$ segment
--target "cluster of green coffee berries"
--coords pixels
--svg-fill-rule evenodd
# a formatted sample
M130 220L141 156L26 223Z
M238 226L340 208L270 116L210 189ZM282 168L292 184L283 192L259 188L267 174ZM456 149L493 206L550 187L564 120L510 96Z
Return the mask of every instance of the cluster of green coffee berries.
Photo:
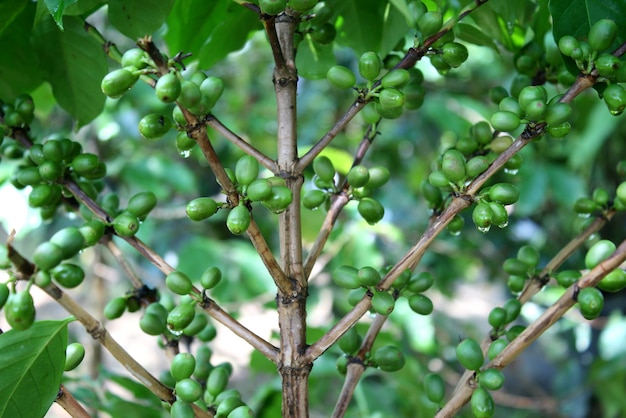
M601 93L604 100L611 114L618 115L622 113L626 107L626 90L619 83L626 82L626 65L621 59L613 55L609 49L616 39L618 32L618 25L610 19L602 19L592 25L585 40L579 40L570 35L563 36L558 42L558 46L562 54L573 59L578 67L583 73L588 74L595 68L601 78L609 84Z
M183 77L175 66L174 60L168 60L170 72L162 75L155 80L155 93L158 99L165 103L176 103L196 116L200 116L209 113L223 93L223 81L217 77L209 76L199 70ZM122 67L112 71L105 76L101 83L101 88L104 94L112 98L119 98L131 89L138 80L141 75L152 77L156 72L155 65L146 52L138 48L133 48L124 53L121 60ZM159 139L169 131L172 127L171 119L165 115L155 113L146 115L140 120L138 128L141 135L145 138L151 140ZM188 152L194 144L192 140L179 135L177 139L177 146L180 152ZM184 127L187 123L180 108L174 107L173 118L177 125Z
M370 51L362 54L358 62L358 70L365 83L364 87L357 84L357 77L350 68L340 65L336 65L330 68L327 73L327 79L331 85L341 89L356 88L360 91L365 100L372 100L363 110L362 115L365 122L369 124L375 124L382 118L395 119L401 116L404 109L418 109L423 103L425 91L422 85L423 75L420 70L413 68L409 70L396 68L389 71L380 77L383 64L377 52Z
M367 367L373 367L378 368L383 371L390 372L398 371L405 365L406 361L404 355L400 349L394 345L385 345L368 352L364 364ZM362 342L362 338L354 325L338 340L338 346L344 354L339 357L336 362L337 369L341 374L345 374L347 369L347 365L351 357L355 355L360 348Z
M280 14L287 8L299 13L307 13L311 12L311 16L310 19L315 17L318 12L318 4L319 0L257 0L262 13L272 16ZM330 17L329 15L326 20Z
M348 172L346 179L351 198L359 201L357 209L362 218L367 222L372 225L380 221L384 215L384 208L380 202L371 197L374 190L386 184L390 177L390 173L385 167L379 166L368 168L362 165L355 165ZM336 170L331 160L323 155L316 158L313 162L314 177L312 183L317 188L308 190L303 194L302 203L308 209L315 210L320 207L329 208L331 201L331 197L339 191L339 186L336 182Z
M516 257L507 259L503 262L503 269L509 276L507 282L508 289L517 294L523 290L527 279L532 277L536 274L538 265L540 260L540 255L536 248L529 245L524 245L518 249Z
M259 170L259 163L253 156L245 155L238 160L234 171L229 168L225 169L226 173L238 192L240 197L238 205L230 209L226 222L228 229L234 234L241 234L247 230L251 222L250 205L254 202L259 202L272 212L277 214L282 212L293 202L293 195L283 179L278 177L258 178ZM194 221L202 221L214 215L219 208L223 207L227 204L217 202L211 197L200 197L189 202L186 207L187 216Z
M233 389L227 389L228 381L232 373L232 367L228 362L216 365L211 364L212 350L206 345L200 345L194 355L189 352L180 352L173 358L169 369L160 376L162 382L173 389L177 399L171 406L170 411L172 418L182 418L193 417L194 413L191 404L195 404L206 412L210 409L215 412L215 417L226 418L246 418L253 417L252 410L244 403L239 392Z
M510 96L502 97L499 102L499 110L492 115L490 121L494 129L507 132L514 131L523 123L532 125L545 122L548 126L547 131L552 137L561 138L567 135L572 128L568 121L572 111L571 105L559 101L560 97L556 96L548 101L548 95L544 86L526 86L520 90L516 98Z
M8 142L4 145L4 136L10 134L11 129L16 128L21 128L31 123L34 118L34 112L35 108L33 98L27 94L21 94L11 104L0 101L0 114L1 118L0 127L0 145L1 153L9 158L21 158L21 149L17 144Z
M370 266L366 266L359 269L348 265L343 265L334 270L331 277L334 283L343 288L349 289L348 302L354 306L362 299L366 292L371 292L371 311L383 315L389 315L394 309L397 297L405 296L411 309L416 313L422 315L429 315L433 310L433 303L424 293L434 284L434 278L430 272L421 272L412 275L410 270L404 271L393 283L391 289L384 291L378 290L376 287L384 275L389 271L389 266L380 271Z

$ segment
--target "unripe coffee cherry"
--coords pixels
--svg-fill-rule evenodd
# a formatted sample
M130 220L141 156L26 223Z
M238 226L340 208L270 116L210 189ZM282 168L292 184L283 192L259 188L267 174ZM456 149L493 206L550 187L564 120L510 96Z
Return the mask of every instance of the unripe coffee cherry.
M348 68L344 66L336 65L329 69L326 76L328 81L335 87L343 89L347 89L353 87L356 83L356 78L353 72Z
M216 213L218 209L218 205L213 199L206 197L200 197L202 198L197 198L189 202L186 207L186 212L188 217L193 221L201 221L211 216Z
M616 245L612 241L608 240L600 240L593 245L587 252L585 259L585 264L588 269L592 269L605 260L611 256L616 250Z
M218 267L210 267L205 270L201 276L200 281L201 286L205 289L211 289L215 287L220 281L222 276L221 271Z
M8 324L15 330L24 330L29 328L34 323L36 312L33 299L28 290L24 290L9 295L7 300L3 309Z
M384 207L376 200L371 198L365 197L360 200L357 208L359 213L368 224L372 225L376 223L381 220L384 216Z
M120 68L108 73L103 79L101 83L101 91L107 96L113 98L119 98L131 88L138 79L139 76L134 74L126 68Z
M139 122L138 129L141 136L149 140L155 140L159 139L168 132L171 127L171 123L169 119L165 116L158 114L150 114L143 117Z
M492 115L490 121L495 130L507 132L512 131L518 128L520 124L520 118L515 114L510 112L504 111L498 111Z
M466 61L468 57L468 52L466 47L462 44L455 42L450 42L443 45L442 52L442 56L445 62L453 68L459 67L462 63Z
M202 388L200 384L196 381L190 378L186 378L181 380L176 383L175 389L175 393L178 399L187 402L191 403L197 401L202 395Z
M443 24L443 15L439 12L426 12L419 17L417 21L418 28L422 34L426 37L433 35L438 32L441 28Z
M494 404L493 400L491 396L487 390L480 386L474 390L470 402L471 408L475 418L492 418L494 411Z
M269 198L262 201L263 205L272 212L276 214L283 212L293 201L293 195L290 189L284 186L272 186L272 193Z
M491 200L506 205L512 204L516 202L519 198L519 191L515 185L508 183L498 183L490 187L488 194Z
M601 312L604 305L604 298L601 292L596 287L588 287L580 290L577 297L577 300L581 314L586 319L591 320L597 318Z
M430 298L420 293L409 296L408 300L409 306L415 313L422 315L428 315L432 313L434 308L433 303Z
M155 92L158 99L165 103L171 103L176 101L181 92L181 84L178 78L175 73L170 72L170 73L165 74L158 79L155 88Z
M444 153L442 161L441 170L448 180L456 183L465 180L466 176L465 161L463 154L459 151L455 149L449 149Z
M358 270L352 266L344 265L334 270L331 276L334 283L341 287L348 289L355 289L360 287L361 283L358 277Z
M166 286L174 293L181 295L186 295L190 293L193 287L193 285L191 281L187 275L179 271L175 271L169 274L168 274L165 280Z
M234 234L240 234L246 231L250 224L251 220L250 213L247 207L243 205L239 205L231 209L228 215L226 223L229 230Z
M395 300L392 295L385 291L374 290L371 302L371 306L373 311L381 315L389 315L393 311L395 304Z
M500 370L494 368L490 368L480 372L478 379L479 379L479 384L486 389L491 390L498 390L503 386L504 382L504 376Z
M404 355L398 348L394 346L388 345L380 348L375 352L372 358L381 370L391 372L399 370L403 367L406 361Z
M271 184L268 180L264 179L257 179L248 185L246 192L246 197L252 201L262 201L267 199L271 197L272 193L272 188Z
M259 170L259 165L257 160L253 157L249 155L243 155L237 162L235 169L235 176L239 185L247 186L253 182L257 178Z
M262 12L269 15L276 15L280 13L285 9L287 2L286 0L260 0L259 3Z
M589 45L593 51L601 51L610 47L618 33L618 26L613 20L607 19L601 19L593 24L590 29L588 36Z
M438 374L434 373L428 373L424 378L424 390L428 399L432 402L439 404L441 403L445 396L445 384L442 377Z
M457 345L456 350L457 358L463 367L469 370L478 370L482 367L484 360L483 354L479 344L475 340L471 339L466 339Z
M119 236L124 237L132 237L138 232L140 224L138 218L134 215L128 212L123 212L114 219L113 223L113 227L115 231Z
M376 52L370 51L362 54L359 59L358 65L358 69L361 76L365 79L371 81L375 80L379 75L382 64L380 58Z
M76 342L68 345L66 349L66 358L64 367L64 371L70 371L74 369L81 363L84 358L85 354L85 349L83 345Z

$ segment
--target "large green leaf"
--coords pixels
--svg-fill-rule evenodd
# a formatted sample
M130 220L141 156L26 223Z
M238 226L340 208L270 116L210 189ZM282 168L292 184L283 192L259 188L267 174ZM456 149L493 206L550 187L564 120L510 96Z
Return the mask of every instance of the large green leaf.
M0 43L2 50L0 54L0 97L6 101L12 100L21 93L29 92L36 88L43 80L39 67L38 55L33 49L30 42L30 37L37 4L31 3L17 16L0 37Z
M45 3L51 15L61 30L63 30L63 21L62 19L64 14L65 8L75 3L78 0L45 0Z
M22 331L12 330L0 335L0 351L2 358L0 365L0 416L9 418L30 417L43 417L58 394L65 362L65 353L68 337L67 324L73 319L67 319L62 321L37 321L29 329Z
M377 51L382 56L387 55L391 50L409 31L406 17L397 7L392 7L388 1L372 0L334 0L329 2L335 10L335 15L343 17L338 28L337 43L353 48L358 54L371 50Z
M150 35L162 26L174 4L174 0L111 0L109 3L108 14L111 24L117 28L122 33L132 39L137 39L146 35Z
M256 14L230 0L207 1L203 0L179 0L175 4L167 19L167 32L164 36L169 48L172 53L181 51L190 52L199 60L201 68L209 68L222 59L229 53L241 49L249 37L250 32L262 29Z
M320 79L325 77L329 68L335 64L336 60L333 51L332 45L320 45L307 38L299 44L296 59L296 65L298 69L298 74L303 77L309 79Z
M44 77L52 86L55 97L60 105L76 119L78 127L82 126L94 119L103 110L105 97L100 90L100 84L108 69L106 58L101 45L84 30L82 19L66 15L65 20L65 30L61 32L52 19L48 17L40 20L35 29L35 41L40 60L43 64Z
M17 15L19 15L24 8L28 4L28 0L6 0L0 2L0 34L10 25Z
M564 35L570 35L580 39L585 39L592 24L601 19L607 18L615 21L619 29L617 38L612 45L611 49L626 41L626 3L622 0L550 0L550 10L553 20L553 30L554 36L557 41Z

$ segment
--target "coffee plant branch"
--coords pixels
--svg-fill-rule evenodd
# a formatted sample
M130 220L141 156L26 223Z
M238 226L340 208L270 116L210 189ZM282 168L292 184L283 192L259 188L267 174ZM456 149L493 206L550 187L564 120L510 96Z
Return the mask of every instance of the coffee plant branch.
M505 347L484 369L493 368L502 369L512 362L516 357L566 313L576 302L579 291L584 288L595 286L605 276L626 260L626 241L623 241L613 254L582 277L578 282L567 288L563 295L540 316ZM476 386L472 375L468 378L462 378L452 396L435 417L440 418L451 418L468 402Z

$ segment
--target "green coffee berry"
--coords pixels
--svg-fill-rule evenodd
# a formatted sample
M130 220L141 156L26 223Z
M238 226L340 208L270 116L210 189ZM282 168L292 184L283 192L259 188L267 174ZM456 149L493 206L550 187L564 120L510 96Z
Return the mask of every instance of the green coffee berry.
M471 408L475 418L489 418L493 416L494 410L494 403L492 398L488 391L483 388L484 387L478 386L474 391L470 400Z
M481 201L475 207L472 213L472 219L477 228L482 231L487 231L490 227L492 223L494 213L489 204Z
M593 51L601 51L609 48L617 36L618 30L618 26L613 20L607 19L601 19L593 24L590 29L588 36L589 45Z
M579 270L565 270L558 273L555 278L558 284L566 288L570 286L576 282L582 275Z
M493 201L498 202L504 205L509 205L515 203L519 198L519 191L515 185L508 183L497 183L490 187L488 194L489 198Z
M105 306L104 311L104 315L107 319L111 320L116 319L122 316L127 307L127 303L126 298L122 297L115 297L108 302Z
M441 28L443 24L443 15L439 12L432 12L430 11L423 14L418 18L417 23L418 28L424 37L429 37L433 35L438 32Z
M195 315L195 305L188 303L181 303L168 313L167 320L167 324L170 329L174 331L181 331L191 323Z
M606 240L600 240L593 245L587 252L585 259L585 264L588 269L592 269L605 260L611 256L616 250L616 245L612 241Z
M35 319L36 312L33 299L28 290L23 290L9 295L7 300L3 309L7 322L13 329L20 330L28 329L33 323Z
M508 344L507 340L502 339L498 339L494 341L490 344L490 345L487 352L487 356L490 361L494 359Z
M282 12L286 8L287 0L260 0L259 3L262 12L269 15L276 15Z
M186 212L188 217L193 221L200 221L204 220L216 213L218 209L218 205L213 199L206 197L197 198L189 202L186 207Z
M158 99L165 103L172 103L177 99L181 92L181 84L178 78L175 73L171 72L166 74L165 74L158 79L155 88L155 92Z
M445 396L445 384L442 377L438 374L434 373L428 373L424 378L424 390L428 399L432 402L439 404L441 403Z
M442 50L442 56L445 62L453 68L459 67L463 63L467 60L469 54L466 47L462 44L455 42L450 42L443 45Z
M190 293L193 287L192 283L188 276L182 272L178 271L175 271L169 274L168 274L165 280L166 286L174 293L181 295L186 295Z
M517 299L510 299L502 306L506 313L506 318L505 322L510 323L514 321L518 317L521 312L521 306L522 308L521 302Z
M482 367L484 360L483 354L479 344L475 340L471 339L465 339L458 344L456 348L456 352L457 358L463 367L469 370L478 370Z
M263 206L264 206L272 212L277 214L283 212L291 204L293 200L293 196L291 190L284 186L272 186L272 193L269 198L262 201Z
M434 308L433 304L430 298L422 294L418 293L409 296L408 301L410 308L416 313L422 315L428 315L432 313Z
M377 270L372 267L366 266L358 270L357 276L359 281L362 286L374 286L378 284L381 279L381 275Z
M519 117L523 116L524 112L516 99L512 97L506 97L499 102L499 111L509 112L514 114Z
M203 312L197 312L192 321L188 326L183 329L183 335L188 336L195 336L205 329L208 323L208 319L207 315Z
M391 372L399 370L403 367L406 361L404 355L398 348L394 346L388 345L380 348L374 352L372 359L377 366L382 370Z
M215 367L210 373L206 385L206 389L211 395L216 396L225 390L228 382L229 376L228 370L223 367Z
M272 193L272 187L269 181L265 179L256 179L249 184L246 190L246 197L252 201L262 201L267 199L271 197Z
M4 306L10 294L10 291L6 283L2 282L0 282L0 309Z
M237 180L237 183L242 185L247 186L253 182L257 178L259 170L259 165L257 160L253 157L249 155L245 155L238 160L235 169L235 176Z
M352 167L349 172L347 176L348 183L353 187L356 188L365 186L368 182L370 177L369 170L365 167L361 165L357 165Z
M572 112L572 108L570 104L566 103L557 102L557 103L550 104L547 108L545 116L545 121L550 125L560 125L567 122Z
M82 268L76 264L68 263L63 263L53 268L50 272L54 280L60 285L65 288L72 288L76 287L82 283L84 279L85 274Z
M328 70L326 77L329 83L338 88L347 89L353 87L356 83L356 78L353 72L348 68L344 66L336 65Z
M148 114L141 119L138 126L139 132L141 136L149 140L155 140L159 139L169 131L171 127L171 122L166 116L158 114Z
M310 31L310 36L313 41L322 45L327 45L331 43L335 39L337 32L335 25L329 22L327 22L319 26L314 26L311 32Z
M66 349L66 357L64 367L64 371L70 371L76 368L82 361L85 355L85 349L83 345L76 342L68 345Z
M53 243L49 242L43 242L37 246L33 254L33 262L39 269L44 270L49 270L58 265L64 258L64 250L57 245Z
M395 304L395 300L391 294L385 291L374 290L374 293L371 300L371 306L373 311L381 315L389 315L393 311Z
M465 159L462 153L455 149L449 149L444 153L441 166L441 170L447 179L451 181L456 183L465 180L467 174L465 167Z
M493 128L499 131L506 131L504 132L512 131L518 128L520 124L520 118L515 114L510 112L504 111L498 111L492 115L490 121Z
M490 368L480 372L478 378L479 384L486 389L491 390L498 390L503 386L504 382L504 376L500 370L494 368Z
M306 12L312 8L317 4L319 0L289 0L288 3L288 7L289 7L295 11L298 12L302 13Z
M194 371L196 367L196 358L192 354L188 353L178 353L172 360L170 367L170 373L172 378L177 382L187 378L190 378Z
M252 410L249 406L245 405L242 405L234 409L228 414L227 418L253 418L254 414Z
M327 197L326 193L320 190L310 190L305 192L302 199L303 206L309 209L314 209L318 207L323 203L324 203Z
M344 265L339 267L333 271L332 276L331 276L334 283L341 287L348 289L355 289L360 288L361 284L358 277L358 270L351 266Z
M139 76L125 68L120 68L108 73L103 79L101 83L101 91L107 96L113 98L118 98L132 88Z
M123 212L114 218L113 227L116 233L117 234L122 237L132 237L138 232L140 224L138 218L134 215L128 212Z
M196 381L190 378L186 378L181 380L176 383L175 389L175 393L178 399L187 402L194 402L198 400L202 395L202 388L200 384Z
M379 75L382 64L380 58L376 52L370 51L362 54L359 59L358 64L358 69L361 76L365 79L371 81L375 80Z
M221 78L212 76L208 76L200 85L200 90L203 97L206 101L207 106L207 110L209 110L214 107L214 106L222 95L224 88L224 84Z
M381 84L384 89L397 88L401 88L405 86L409 82L410 78L410 74L407 70L403 69L393 69L383 76L381 80ZM389 107L394 107L392 106L386 106Z
M215 287L220 281L222 276L221 271L218 267L208 267L203 273L200 278L200 282L201 286L205 289L211 289Z
M140 219L144 219L152 209L156 206L157 202L157 198L154 193L149 191L145 191L136 194L132 196L128 203L127 207L127 211L133 215Z
M626 272L620 268L617 268L606 275L597 285L598 288L604 291L609 292L616 292L622 290L626 285Z
M357 209L359 213L368 224L372 225L378 222L383 218L384 214L384 207L376 200L371 198L365 197L360 200Z
M92 219L94 220L89 221L80 227L79 230L84 239L84 246L87 247L95 245L100 239L104 235L105 227L104 223L96 219Z
M369 169L369 179L366 185L367 188L373 189L378 188L382 186L387 183L390 177L390 172L386 167L380 166L376 166Z
M64 259L70 258L77 254L85 245L85 240L79 229L75 227L67 227L58 231L50 238L50 242L57 245L62 251Z
M523 261L516 258L510 258L506 259L503 265L503 268L506 273L512 275L525 276L528 274L530 267L528 264Z
M146 334L154 336L162 334L166 331L166 320L160 317L155 314L146 312L141 316L139 323L140 329Z

